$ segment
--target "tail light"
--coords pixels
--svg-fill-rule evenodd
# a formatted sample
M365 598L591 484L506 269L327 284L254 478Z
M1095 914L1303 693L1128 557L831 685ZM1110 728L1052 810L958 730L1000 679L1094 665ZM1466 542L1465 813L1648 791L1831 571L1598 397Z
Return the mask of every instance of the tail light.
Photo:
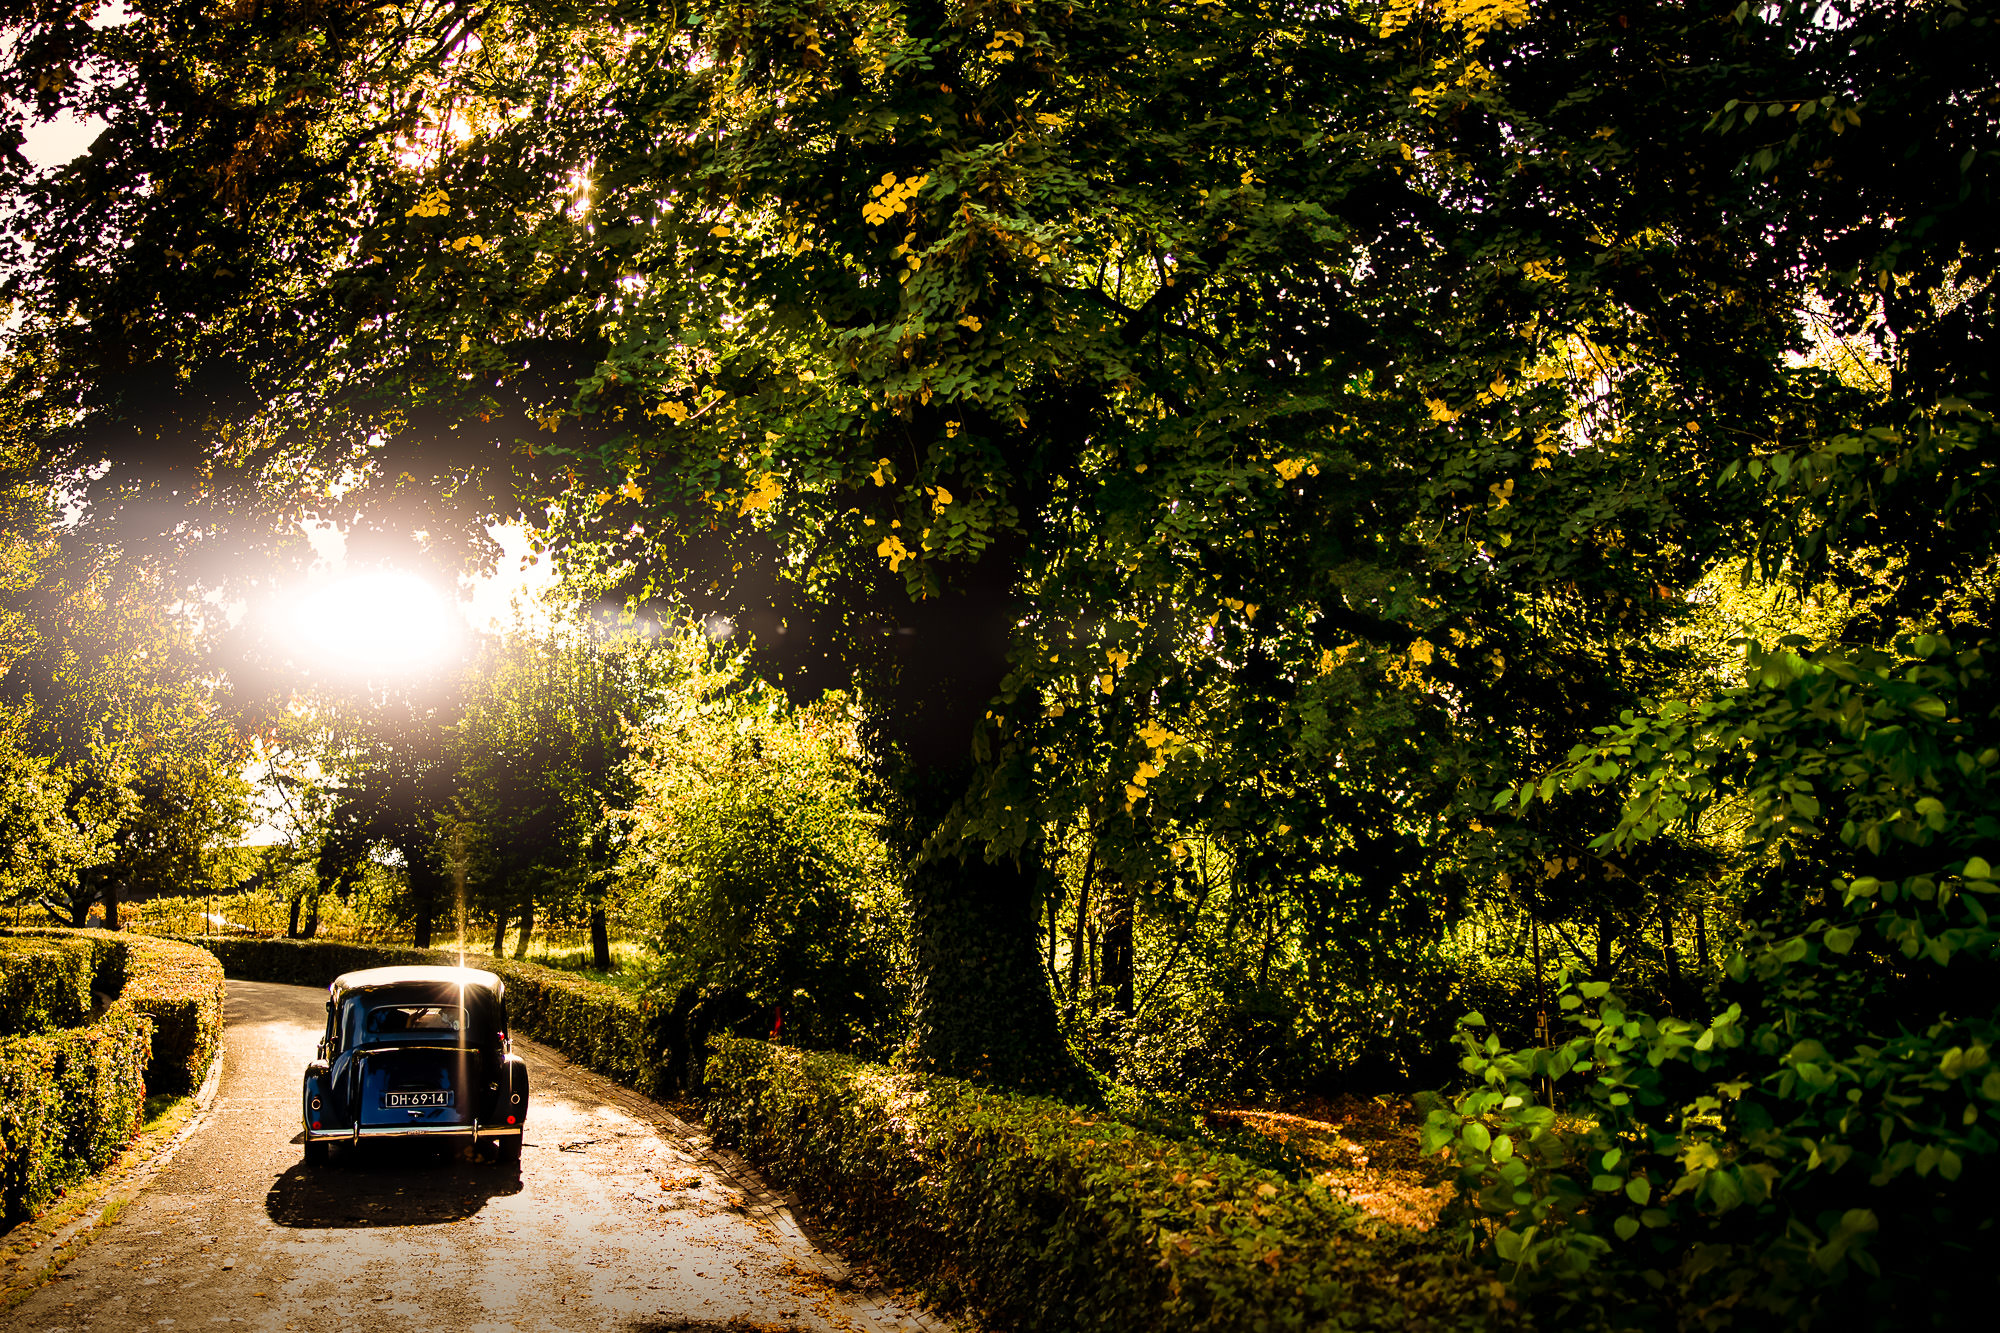
M516 1123L516 1116L510 1115L505 1119L510 1126Z
M317 1130L322 1128L321 1121L315 1120L311 1122L312 1129Z

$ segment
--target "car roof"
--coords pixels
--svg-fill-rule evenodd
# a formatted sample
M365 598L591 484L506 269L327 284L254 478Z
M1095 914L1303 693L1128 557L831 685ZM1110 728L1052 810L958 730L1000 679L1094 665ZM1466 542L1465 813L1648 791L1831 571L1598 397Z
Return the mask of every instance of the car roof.
M504 983L492 972L475 968L428 965L407 965L371 968L347 973L335 979L328 989L337 998L351 991L414 984L436 985L440 984L476 987L491 991L496 998L504 994Z

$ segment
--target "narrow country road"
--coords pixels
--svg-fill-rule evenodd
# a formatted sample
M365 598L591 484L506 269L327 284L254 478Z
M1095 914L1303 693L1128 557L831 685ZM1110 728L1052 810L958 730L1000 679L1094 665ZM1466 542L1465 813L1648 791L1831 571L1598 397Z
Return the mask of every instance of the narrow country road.
M428 1146L385 1143L322 1168L306 1168L298 1144L298 1080L323 1023L324 990L231 981L220 1091L203 1124L146 1191L52 1282L0 1318L5 1329L91 1330L251 1328L398 1333L402 1330L901 1330L942 1329L942 1322L852 1288L840 1260L815 1248L753 1171L666 1111L530 1042L517 1043L534 1079L532 1107L520 1170Z

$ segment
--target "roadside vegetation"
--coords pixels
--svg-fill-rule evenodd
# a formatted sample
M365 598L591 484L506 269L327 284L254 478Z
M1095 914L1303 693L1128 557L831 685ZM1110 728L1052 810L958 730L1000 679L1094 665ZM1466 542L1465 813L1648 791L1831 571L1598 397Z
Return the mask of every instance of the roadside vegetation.
M563 1005L625 1005L607 1059L653 1090L708 1096L719 1124L852 1211L855 1227L1008 1318L1041 1319L1029 1251L1100 1274L1154 1254L1132 1297L1164 1327L1226 1327L1275 1291L1296 1327L1340 1326L1314 1282L1432 1292L1437 1322L1654 1329L1930 1327L1999 1296L1991 1265L2000 828L1993 396L2000 39L1986 6L1955 0L1636 6L1589 0L846 3L207 7L164 0L99 27L69 13L10 18L0 119L104 116L104 134L66 167L3 156L10 319L0 357L0 908L10 921L211 936L227 962L450 948L544 975ZM310 524L343 536L348 566L439 581L494 566L506 524L561 576L505 628L454 639L421 663L334 659L389 603L305 641L287 608L315 576ZM916 1183L964 1171L1021 1191L927 1220ZM825 1159L784 1146L809 1121L831 1135Z

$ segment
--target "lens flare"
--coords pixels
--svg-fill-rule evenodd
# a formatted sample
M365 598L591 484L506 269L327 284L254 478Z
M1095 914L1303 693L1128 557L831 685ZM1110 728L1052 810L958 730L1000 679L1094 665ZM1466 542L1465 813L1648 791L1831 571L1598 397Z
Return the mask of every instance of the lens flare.
M458 614L434 586L413 574L383 569L350 576L308 592L291 614L297 637L318 661L335 670L364 675L402 674L420 671L444 661L457 637Z

